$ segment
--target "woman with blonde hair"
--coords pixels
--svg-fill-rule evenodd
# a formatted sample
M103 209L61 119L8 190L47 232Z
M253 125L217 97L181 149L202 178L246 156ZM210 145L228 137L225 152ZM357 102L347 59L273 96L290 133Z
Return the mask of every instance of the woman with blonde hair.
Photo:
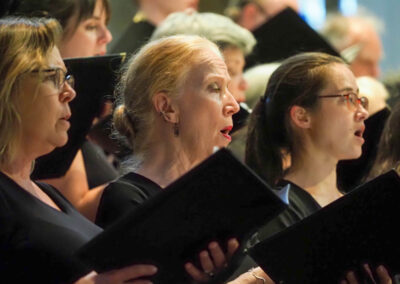
M150 283L138 279L144 276L151 276L156 272L156 268L150 265L135 265L106 273L99 274L89 271L87 267L73 256L73 252L102 230L79 214L69 202L54 188L47 184L31 181L30 174L36 158L64 145L67 141L70 115L69 102L76 96L73 88L73 77L67 73L56 44L60 38L61 28L54 19L34 19L6 18L0 20L0 51L2 55L0 62L0 188L0 217L2 226L0 232L0 272L2 280L8 283L26 283L30 282L55 283L122 283L131 279L133 283Z

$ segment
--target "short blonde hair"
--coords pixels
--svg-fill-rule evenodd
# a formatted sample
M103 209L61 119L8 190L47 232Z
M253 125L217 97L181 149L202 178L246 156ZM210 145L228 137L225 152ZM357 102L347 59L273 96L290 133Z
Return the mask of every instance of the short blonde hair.
M54 19L34 18L28 19L12 17L0 19L0 60L0 168L14 159L16 148L16 143L19 139L21 124L21 119L17 109L18 102L27 98L34 93L30 94L22 94L18 89L20 76L42 67L46 64L46 58L59 40L61 35L61 28L58 22Z
M206 39L196 36L180 35L160 39L149 43L142 47L136 55L133 55L123 68L121 79L116 89L116 97L117 105L115 109L113 119L115 128L119 133L128 138L128 140L132 145L135 155L143 154L149 144L149 137L151 132L155 114L152 102L153 96L159 92L164 92L173 99L178 99L180 91L186 79L186 76L195 65L202 62L204 51L208 49L214 50L216 54L222 57L221 53L216 45Z

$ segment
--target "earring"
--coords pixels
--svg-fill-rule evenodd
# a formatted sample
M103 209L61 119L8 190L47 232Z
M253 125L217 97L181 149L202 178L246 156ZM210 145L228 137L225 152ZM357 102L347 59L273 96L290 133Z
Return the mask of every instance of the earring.
M175 137L178 137L179 135L179 127L178 123L174 123L173 126L173 132Z

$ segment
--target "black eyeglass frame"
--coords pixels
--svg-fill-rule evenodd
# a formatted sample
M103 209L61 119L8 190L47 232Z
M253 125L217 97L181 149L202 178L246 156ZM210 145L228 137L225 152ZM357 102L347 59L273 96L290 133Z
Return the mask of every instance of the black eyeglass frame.
M319 98L330 98L341 97L345 99L348 104L352 104L356 109L358 105L361 105L364 109L368 110L369 102L368 98L364 96L362 97L358 97L358 95L356 93L352 92L347 92L349 93L342 94L322 95L316 96ZM353 100L351 98L351 96L355 98L354 103Z

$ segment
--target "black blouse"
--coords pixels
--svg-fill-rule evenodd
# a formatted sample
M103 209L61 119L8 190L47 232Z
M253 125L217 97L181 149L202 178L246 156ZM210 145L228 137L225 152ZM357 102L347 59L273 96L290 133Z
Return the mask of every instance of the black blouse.
M107 186L104 191L101 198L97 214L95 223L104 229L109 226L126 214L130 211L133 210L139 206L145 201L163 190L160 186L144 176L131 172L121 177Z
M0 277L2 282L7 283L71 283L90 271L72 255L75 251L103 230L78 213L75 209L56 189L49 185L41 183L36 183L56 204L62 211L57 210L38 199L22 188L6 175L0 172Z

